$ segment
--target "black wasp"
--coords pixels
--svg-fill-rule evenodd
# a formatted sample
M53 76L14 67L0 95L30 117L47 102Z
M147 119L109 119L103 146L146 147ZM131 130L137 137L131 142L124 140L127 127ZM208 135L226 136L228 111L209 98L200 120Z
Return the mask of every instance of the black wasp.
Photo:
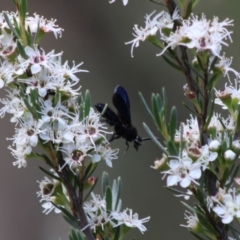
M142 139L137 133L137 130L131 123L130 102L126 91L123 87L118 85L115 89L114 92L112 99L113 104L116 108L117 110L117 114L114 113L108 106L102 116L110 126L114 126L115 131L111 138L109 139L109 143L110 142L121 137L125 139L126 139L127 150L129 146L128 142L132 142L133 141L134 148L138 151L138 147L142 144L140 143L145 140L149 140L151 138L146 138ZM105 104L99 103L95 105L96 108L101 114L105 106Z

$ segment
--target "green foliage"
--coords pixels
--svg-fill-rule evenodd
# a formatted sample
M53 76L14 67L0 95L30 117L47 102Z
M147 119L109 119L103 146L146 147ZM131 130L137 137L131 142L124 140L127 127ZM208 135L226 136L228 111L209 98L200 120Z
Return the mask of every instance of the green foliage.
M71 229L71 233L69 233L69 240L87 240L86 236L81 232L73 228Z

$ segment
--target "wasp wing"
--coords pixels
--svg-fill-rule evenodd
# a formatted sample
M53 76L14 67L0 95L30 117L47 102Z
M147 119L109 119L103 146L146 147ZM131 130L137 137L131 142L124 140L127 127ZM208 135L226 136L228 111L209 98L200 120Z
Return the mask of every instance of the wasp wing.
M123 87L118 85L115 89L114 92L112 99L112 101L114 105L118 111L118 115L123 124L129 127L131 126L131 120L130 107L130 103L127 92L126 91Z
M117 115L108 107L107 107L105 111L102 115L103 119L104 117L106 121L110 126L114 126L118 124L121 124L121 122ZM101 114L105 106L105 104L99 103L95 105L96 108Z

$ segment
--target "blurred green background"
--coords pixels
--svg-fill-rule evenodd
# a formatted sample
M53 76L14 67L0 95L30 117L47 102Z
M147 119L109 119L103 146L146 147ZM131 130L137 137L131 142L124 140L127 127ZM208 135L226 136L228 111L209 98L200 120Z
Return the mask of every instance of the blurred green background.
M130 55L130 46L123 43L133 39L132 28L135 23L144 26L144 16L154 10L161 11L166 8L152 3L146 0L129 0L129 4L125 8L120 0L111 5L105 0L29 0L29 11L30 15L35 12L48 18L56 18L59 26L65 29L63 37L57 40L51 35L47 36L41 44L47 53L54 48L57 52L64 51L63 59L78 63L84 61L83 69L87 69L91 72L80 74L82 90L89 89L92 96L92 103L105 102L112 106L111 99L114 87L119 84L124 86L128 91L131 103L132 121L134 126L138 128L139 136L146 136L141 122L146 122L156 132L138 97L138 93L140 90L148 101L152 92L160 92L163 86L167 89L169 107L175 105L179 110L179 121L185 121L189 113L181 106L184 100L182 88L185 82L184 77L168 66L161 58L155 55L160 51L149 43L141 43L139 48L134 50L134 59ZM123 183L122 199L124 208L129 207L139 214L140 218L151 216L150 222L146 224L148 230L143 236L136 228L127 238L135 237L140 240L179 239L195 239L179 224L186 224L183 217L184 207L179 203L180 199L173 197L171 193L164 189L165 181L161 180L162 175L150 168L154 160L162 155L158 148L151 141L147 142L136 151L131 145L125 157L121 158L126 148L124 140L120 139L113 142L113 147L120 147L119 159L113 163L113 169L109 169L103 161L95 175L100 177L102 171L107 171L112 179L121 176ZM0 240L43 240L66 239L70 228L64 221L61 216L51 213L47 216L42 213L42 209L36 194L39 189L36 181L43 179L44 175L38 168L41 163L34 160L29 161L26 169L18 169L12 166L13 159L6 147L11 143L6 141L6 137L12 137L14 125L10 124L8 116L1 120L1 159L2 164L0 170ZM240 37L238 29L240 29L239 14L240 1L232 0L201 0L195 10L197 14L205 13L209 19L218 15L221 21L226 18L235 19L233 39L234 41L230 48L224 50L228 56L234 56L233 67L239 71L240 51L239 45ZM1 11L10 10L15 11L11 0L1 0L0 6ZM5 92L1 89L1 97L5 97ZM94 193L100 193L98 187ZM226 78L221 81L224 84Z

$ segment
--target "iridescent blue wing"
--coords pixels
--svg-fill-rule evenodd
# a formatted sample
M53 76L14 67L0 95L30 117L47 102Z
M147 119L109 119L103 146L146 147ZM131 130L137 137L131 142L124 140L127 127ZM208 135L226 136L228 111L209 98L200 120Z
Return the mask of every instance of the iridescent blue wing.
M112 101L114 105L118 111L118 116L123 124L129 127L131 126L131 120L130 107L130 103L127 92L126 91L123 87L118 85L115 89L114 92L112 99Z

